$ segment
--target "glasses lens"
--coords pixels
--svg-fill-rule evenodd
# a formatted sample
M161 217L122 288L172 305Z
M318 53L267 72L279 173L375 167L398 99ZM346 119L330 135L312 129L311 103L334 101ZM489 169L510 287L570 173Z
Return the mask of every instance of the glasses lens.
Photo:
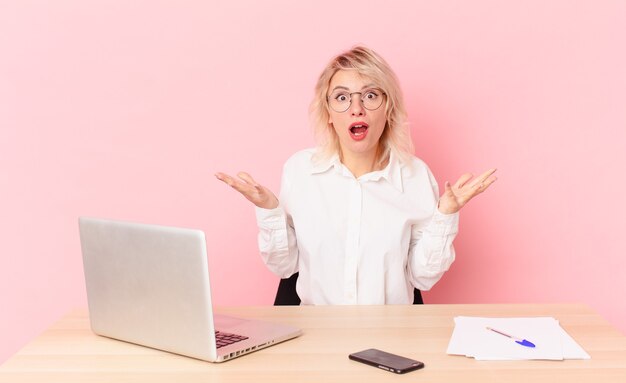
M337 90L330 95L329 100L329 104L331 108L337 112L343 112L347 110L350 106L351 102L351 98L350 94L346 91L341 90Z
M383 100L383 96L381 91L376 89L370 89L362 93L362 97L363 105L366 109L370 110L374 110L378 109L381 105Z

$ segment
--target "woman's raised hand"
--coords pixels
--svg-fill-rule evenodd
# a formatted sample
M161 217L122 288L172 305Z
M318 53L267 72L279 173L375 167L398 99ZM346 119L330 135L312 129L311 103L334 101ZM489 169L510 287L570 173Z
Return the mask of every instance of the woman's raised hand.
M468 202L477 195L485 191L497 178L492 176L496 169L491 169L472 180L473 175L469 173L462 175L452 187L447 181L445 184L445 190L440 198L438 208L441 213L446 214L452 214L457 212Z
M242 194L247 199L260 208L271 209L278 207L279 202L276 196L267 188L259 184L248 174L244 172L240 172L236 175L240 178L238 179L223 173L219 172L215 174L216 178L227 184Z

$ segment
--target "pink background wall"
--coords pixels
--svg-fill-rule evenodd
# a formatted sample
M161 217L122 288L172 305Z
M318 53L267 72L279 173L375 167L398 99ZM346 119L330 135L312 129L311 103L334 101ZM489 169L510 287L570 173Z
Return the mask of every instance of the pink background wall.
M453 268L425 298L428 303L539 302L585 302L626 333L626 246L624 238L626 139L626 2L620 1L445 1L317 1L307 4L291 1L34 1L0 0L0 362L70 309L86 304L77 226L79 214L200 228L208 233L215 302L221 305L271 304L277 279L264 268L257 254L253 208L245 200L213 178L213 172L246 170L277 192L282 163L293 151L314 145L306 114L316 77L331 56L360 42L380 52L394 67L403 84L418 156L428 162L441 184L466 172L498 166L499 180L492 189L464 209L456 244L458 256Z

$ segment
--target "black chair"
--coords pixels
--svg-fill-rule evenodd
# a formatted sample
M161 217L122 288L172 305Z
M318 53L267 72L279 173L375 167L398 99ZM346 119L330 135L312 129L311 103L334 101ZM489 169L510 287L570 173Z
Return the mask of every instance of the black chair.
M278 287L277 292L274 303L275 306L288 305L300 305L301 301L296 291L296 284L299 273L294 273L290 278L281 279ZM414 297L413 304L423 304L423 300L421 295L421 291L415 288L414 291Z

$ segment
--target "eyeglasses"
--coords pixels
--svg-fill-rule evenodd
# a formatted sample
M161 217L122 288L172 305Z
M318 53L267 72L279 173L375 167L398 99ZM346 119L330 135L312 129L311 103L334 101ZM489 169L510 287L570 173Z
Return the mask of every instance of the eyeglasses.
M344 89L336 89L327 99L330 107L335 111L339 113L345 112L350 108L352 100L352 95L359 94L363 107L370 111L378 109L382 104L385 94L382 90L375 88L364 90L361 92L353 92L351 93Z

